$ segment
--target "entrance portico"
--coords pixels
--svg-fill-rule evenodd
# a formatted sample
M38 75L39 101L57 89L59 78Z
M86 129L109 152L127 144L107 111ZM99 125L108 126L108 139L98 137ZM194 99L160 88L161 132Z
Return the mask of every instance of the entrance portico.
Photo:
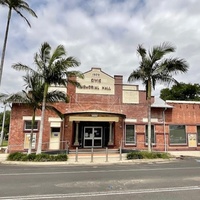
M71 126L66 125L64 126L69 128L66 130L68 134L72 136L70 139L72 146L71 144L72 147L89 148L95 148L114 147L115 143L115 138L120 136L121 138L123 135L123 131L124 130L120 129L122 121L124 120L125 116L126 115L115 113L111 113L100 111L84 111L86 112L74 113L69 113L65 116L68 122ZM69 134L69 130L73 133ZM73 127L71 129L71 131L69 127Z

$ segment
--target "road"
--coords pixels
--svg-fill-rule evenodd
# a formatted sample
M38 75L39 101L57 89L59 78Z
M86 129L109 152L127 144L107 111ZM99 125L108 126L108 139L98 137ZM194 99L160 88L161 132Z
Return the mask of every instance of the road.
M0 200L5 199L16 200L23 199L70 199L77 200L81 199L94 200L98 200L102 199L107 200L130 200L136 199L143 200L188 200L199 199L200 189L200 158L186 158L182 160L168 161L160 163L154 162L135 164L132 163L109 165L68 166L40 166L10 165L0 164Z

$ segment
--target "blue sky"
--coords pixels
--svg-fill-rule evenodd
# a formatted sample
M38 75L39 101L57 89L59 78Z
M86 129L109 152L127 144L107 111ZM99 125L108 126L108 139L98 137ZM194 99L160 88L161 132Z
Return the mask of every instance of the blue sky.
M29 28L25 21L18 15L13 13L11 21L1 88L1 92L8 93L12 93L23 89L22 73L17 72L11 68L12 64L20 62L33 67L33 56L39 49L43 42L48 42L54 48L60 44L64 45L67 51L69 56L75 56L82 64L76 69L84 72L89 70L93 67L99 67L105 72L112 76L117 75L124 75L124 83L127 83L127 79L131 72L137 68L140 60L136 53L137 46L141 44L148 49L163 42L169 42L176 46L176 52L170 55L173 57L178 57L186 59L190 66L188 74L183 75L179 75L175 77L179 82L194 83L199 83L200 75L199 65L200 61L200 0L178 0L174 1L164 0L85 0L27 0L30 6L39 15L37 19L25 13L24 14L30 21L32 28ZM7 8L0 6L0 22L1 26L0 33L0 53L1 53L7 17ZM160 90L167 85L157 85L153 94L158 96ZM140 89L144 89L140 82L135 82L132 84L140 84Z

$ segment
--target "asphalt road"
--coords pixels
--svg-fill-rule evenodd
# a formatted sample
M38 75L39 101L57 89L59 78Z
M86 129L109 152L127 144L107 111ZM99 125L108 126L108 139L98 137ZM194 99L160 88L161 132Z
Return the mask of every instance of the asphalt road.
M185 199L196 200L200 198L200 158L186 158L182 160L168 161L160 163L154 162L135 164L131 163L110 165L70 166L40 166L8 165L0 164L0 200L5 199L16 200L23 199L70 199L77 200L81 199L94 200L114 200L134 200L187 200Z

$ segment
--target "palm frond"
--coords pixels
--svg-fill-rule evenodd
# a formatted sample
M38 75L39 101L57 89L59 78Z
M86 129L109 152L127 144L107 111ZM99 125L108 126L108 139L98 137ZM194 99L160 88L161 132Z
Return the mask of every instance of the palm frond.
M183 59L175 58L171 59L165 59L161 64L162 66L166 66L164 68L165 71L175 75L179 73L184 73L188 71L189 66L187 62Z
M65 93L61 91L55 90L47 93L46 101L49 103L53 103L62 101L63 102L68 102L68 98L66 94L67 93Z
M142 45L138 45L137 49L137 53L142 57L143 60L146 56L146 51L145 47L144 49Z
M21 10L27 11L28 13L32 15L32 16L37 18L37 16L35 12L31 9L28 3L22 0L20 0L20 2L17 8L19 8Z
M49 66L50 66L57 60L62 59L62 57L66 55L66 51L63 45L58 45L56 49L54 51L49 62Z
M12 67L14 69L18 71L22 71L35 73L35 70L28 66L20 63L15 63L17 64L13 64Z
M19 11L15 8L13 8L15 11L17 13L25 20L29 27L31 27L31 25L27 18Z
M65 59L65 64L64 62L65 66L69 68L70 67L76 67L80 65L80 64L79 60L78 62L76 58L72 57L69 57Z
M58 109L53 106L47 104L45 107L46 109L52 111L58 115L62 120L64 116L64 114L63 113L58 110Z
M27 23L30 28L31 26L31 25L28 20L21 12L24 11L28 12L30 14L34 17L37 17L36 13L29 7L29 4L22 0L8 1L9 0L5 1L4 1L3 5L7 5L12 11L12 9L24 19Z
M45 66L45 64L49 62L51 55L50 57L51 46L46 42L44 42L41 46L39 54L35 54L37 55L36 57L38 58L38 62L39 61L43 64L39 66L41 66L41 67Z
M27 103L30 101L26 98L26 94L25 96L24 92L16 92L18 93L8 95L6 99L5 100L6 103Z
M0 4L4 6L7 6L7 1L5 0L0 0Z
M82 72L78 71L67 71L65 74L68 78L73 77L77 77L83 79L84 78L84 74Z
M154 46L152 50L152 51L149 52L149 57L151 58L152 62L153 63L154 63L159 60L163 58L163 56L165 56L167 54L175 51L175 47L169 43L166 42L162 43L162 44L158 46Z

